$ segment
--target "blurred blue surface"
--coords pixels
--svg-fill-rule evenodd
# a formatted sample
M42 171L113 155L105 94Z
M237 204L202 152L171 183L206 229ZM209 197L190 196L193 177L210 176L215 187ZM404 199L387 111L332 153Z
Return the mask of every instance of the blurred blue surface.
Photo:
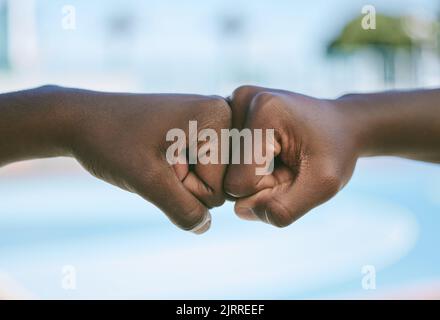
M39 298L317 298L374 294L362 289L362 265L374 265L377 270L377 288L375 294L393 285L440 277L440 258L435 248L439 245L440 168L415 162L391 159L362 160L352 181L336 198L315 210L288 228L278 229L258 223L243 222L234 216L231 202L213 212L213 228L202 237L183 232L172 226L158 210L138 197L103 183L87 175L62 176L14 181L7 179L0 181L0 213L0 267ZM77 274L77 290L64 290L61 284L63 278L62 269L66 265L76 266ZM385 169L375 170L370 167L379 161Z

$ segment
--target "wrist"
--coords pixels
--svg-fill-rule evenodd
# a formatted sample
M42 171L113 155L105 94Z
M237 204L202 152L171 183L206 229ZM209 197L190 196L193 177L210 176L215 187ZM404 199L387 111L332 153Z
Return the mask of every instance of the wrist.
M348 135L352 137L353 142L358 157L365 157L385 154L385 150L381 150L381 144L379 143L381 139L380 135L383 131L381 128L383 125L381 118L367 97L360 94L347 94L332 101L340 114Z
M47 85L35 89L37 90L36 107L38 110L42 124L41 128L42 136L47 138L47 146L50 152L47 156L71 156L72 146L78 131L77 129L79 121L80 110L79 106L72 104L70 94L70 89L52 85Z
M74 125L73 116L74 111L65 103L64 88L53 86L44 86L38 88L1 95L0 102L0 110L1 114L0 123L0 165L22 160L47 157L66 156L70 155L71 139Z

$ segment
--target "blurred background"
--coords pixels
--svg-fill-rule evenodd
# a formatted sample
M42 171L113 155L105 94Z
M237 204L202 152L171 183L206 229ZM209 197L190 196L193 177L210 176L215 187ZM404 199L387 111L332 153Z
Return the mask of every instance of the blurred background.
M240 221L234 216L231 202L213 210L212 231L199 237L179 231L155 208L138 197L97 180L85 173L74 160L65 158L22 162L0 168L0 297L69 298L247 298L276 299L311 298L440 298L440 166L386 157L360 160L352 180L341 193L288 228L278 230L265 225ZM281 88L320 97L334 98L344 93L440 86L440 0L386 0L379 1L337 0L288 1L222 0L155 1L117 0L98 1L74 0L0 0L0 91L4 92L48 84L54 84L100 90L138 92L173 92L229 95L236 86L247 84ZM376 29L363 30L362 20L372 9L376 15Z

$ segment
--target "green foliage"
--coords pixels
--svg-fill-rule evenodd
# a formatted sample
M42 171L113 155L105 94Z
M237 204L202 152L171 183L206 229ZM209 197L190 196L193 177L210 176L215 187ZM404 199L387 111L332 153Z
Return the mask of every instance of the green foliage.
M344 27L342 31L335 39L331 41L327 47L327 52L330 54L341 52L342 53L349 53L357 49L369 47L375 49L391 48L398 49L396 48L410 49L414 44L411 38L405 31L403 27L402 18L377 14L376 17L376 29L363 29L361 23L364 16L360 16L351 21Z

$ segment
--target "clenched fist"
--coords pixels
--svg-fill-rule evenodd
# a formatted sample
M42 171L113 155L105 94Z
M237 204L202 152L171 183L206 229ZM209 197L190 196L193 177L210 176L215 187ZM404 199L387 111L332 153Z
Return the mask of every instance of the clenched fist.
M4 121L0 121L0 165L18 160L40 157L59 156L73 156L92 174L98 178L124 189L136 193L157 206L166 214L173 223L185 230L201 233L209 228L211 219L208 209L224 203L223 182L225 164L204 164L198 163L191 167L183 163L172 165L166 160L166 151L171 142L166 140L167 132L171 129L182 129L188 138L188 121L197 121L199 131L208 128L220 133L221 128L229 128L231 121L230 108L224 99L214 96L171 94L140 94L106 93L49 86L3 95L0 103L4 102L1 110Z
M236 199L235 210L237 215L245 219L257 219L280 227L288 225L311 209L332 197L345 185L352 175L358 155L358 146L355 137L346 133L353 132L345 118L346 114L330 101L321 100L285 91L249 86L244 86L235 90L230 99L233 116L233 127L240 130L244 128L255 129L274 129L274 145L273 150L275 158L273 172L268 175L256 175L256 164L232 164L228 167L225 179L225 191Z

